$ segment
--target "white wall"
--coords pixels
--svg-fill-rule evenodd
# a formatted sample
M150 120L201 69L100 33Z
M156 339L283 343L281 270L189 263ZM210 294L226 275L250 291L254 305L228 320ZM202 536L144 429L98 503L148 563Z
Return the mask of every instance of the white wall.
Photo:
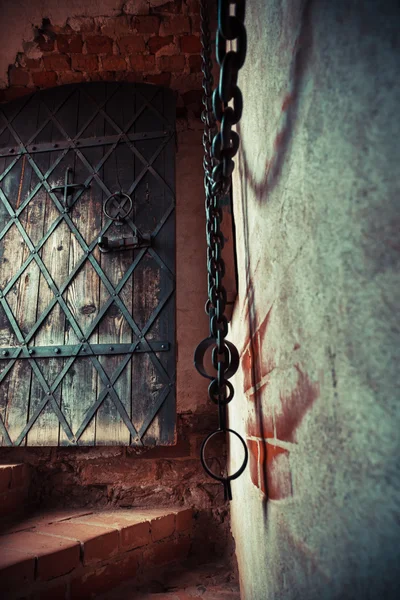
M315 0L248 0L246 16L249 50L239 82L244 94L244 112L241 127L241 150L234 182L234 200L239 268L239 299L234 312L232 337L242 351L242 369L235 379L237 394L231 405L230 423L247 438L251 458L249 470L233 484L232 520L244 600L338 599L397 598L400 549L399 508L399 322L397 313L399 282L399 196L400 132L399 41L400 7L396 1ZM239 448L232 443L232 470L240 463Z

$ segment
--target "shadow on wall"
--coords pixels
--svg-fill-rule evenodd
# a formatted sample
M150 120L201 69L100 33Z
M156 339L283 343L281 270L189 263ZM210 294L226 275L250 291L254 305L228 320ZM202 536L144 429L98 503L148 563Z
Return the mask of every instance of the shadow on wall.
M266 200L268 193L272 192L278 180L291 141L298 110L298 102L304 73L312 46L311 8L314 0L305 0L301 16L301 26L292 51L293 57L289 75L289 90L282 103L281 113L273 143L273 155L265 160L264 175L259 182L252 172L248 162L246 149L240 146L240 157L241 179L252 191L255 198L260 204ZM249 255L246 238L246 260ZM237 127L240 136L240 123Z
M297 115L298 101L304 72L312 45L311 14L312 0L307 0L304 5L299 34L293 49L293 58L290 75L290 91L283 100L282 111L273 145L274 151L272 158L266 160L264 176L259 182L251 171L246 153L246 148L240 147L239 166L240 172L246 279L245 283L246 297L244 309L246 333L241 351L241 363L243 372L244 392L247 402L246 439L249 451L249 465L251 481L262 492L265 515L268 500L281 500L293 495L293 486L290 463L290 445L296 443L296 433L305 415L319 396L319 384L312 381L299 363L293 364L298 380L290 392L279 392L279 404L271 406L269 395L270 376L276 367L273 348L267 340L268 330L274 311L273 301L264 313L255 303L255 283L252 278L251 264L252 260L249 226L249 188L254 199L260 204L268 200L268 195L276 186L290 144ZM297 342L292 350L297 351L300 347Z

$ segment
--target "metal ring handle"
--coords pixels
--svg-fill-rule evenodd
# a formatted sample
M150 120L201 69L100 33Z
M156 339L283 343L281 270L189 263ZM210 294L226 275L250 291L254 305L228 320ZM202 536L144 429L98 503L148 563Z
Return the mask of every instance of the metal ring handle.
M239 477L244 471L247 465L248 459L248 451L247 446L240 434L230 428L226 428L225 430L220 429L209 434L205 439L202 444L201 449L201 462L204 469L209 475L211 477L216 480L224 483L229 482ZM211 438L218 434L227 432L231 433L237 437L242 444L244 451L244 459L242 464L240 468L234 473L226 477L218 475L212 472L208 466L206 462L205 455L205 449L207 445Z
M120 221L125 219L129 215L132 210L133 206L133 202L131 197L126 193L120 191L112 194L106 199L103 205L103 211L106 216L111 220L116 221ZM110 201L118 197L122 197L127 199L129 203L129 209L122 214L122 217L118 212L118 216L113 216L108 212L107 208ZM120 209L120 204L118 208Z

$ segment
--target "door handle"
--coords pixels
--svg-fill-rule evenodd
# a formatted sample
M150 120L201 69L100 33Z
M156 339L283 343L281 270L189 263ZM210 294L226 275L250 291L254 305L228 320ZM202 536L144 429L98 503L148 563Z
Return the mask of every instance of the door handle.
M151 238L150 234L144 234L142 235L136 235L127 237L123 237L115 239L110 240L107 236L100 236L98 239L98 245L101 252L105 253L118 251L123 250L129 250L143 248L151 246Z

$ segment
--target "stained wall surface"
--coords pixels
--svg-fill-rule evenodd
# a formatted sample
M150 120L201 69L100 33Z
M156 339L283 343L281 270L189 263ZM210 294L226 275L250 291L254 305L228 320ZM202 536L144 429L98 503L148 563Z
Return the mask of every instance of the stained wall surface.
M247 0L248 56L238 80L244 95L244 113L240 128L241 149L234 181L234 206L237 232L239 299L234 310L232 339L238 344L242 358L241 369L235 378L237 393L230 410L230 424L246 438L250 455L249 469L233 483L232 522L244 600L397 598L399 578L399 414L398 325L399 255L398 228L400 136L399 40L400 10L396 1ZM240 464L241 450L232 442L232 470Z

